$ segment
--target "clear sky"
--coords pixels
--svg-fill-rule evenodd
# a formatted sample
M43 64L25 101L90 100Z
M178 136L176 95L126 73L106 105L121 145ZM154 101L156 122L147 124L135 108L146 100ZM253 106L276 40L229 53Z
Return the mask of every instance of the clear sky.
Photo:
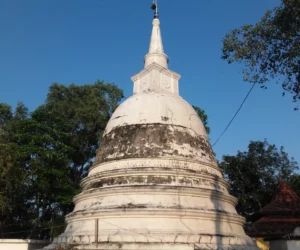
M82 84L94 82L98 79L113 82L125 91L126 98L132 94L132 84L130 77L142 69L144 56L148 51L153 13L150 8L151 0L36 0L0 0L0 101L14 106L21 100L31 111L44 102L49 87L54 81L66 85L71 83ZM266 10L279 4L280 0L184 0L159 0L160 19L165 51L170 59L169 68L181 74L180 93L189 103L201 107L208 113L211 130L210 136L212 143L216 140L236 111L252 84L242 82L241 65L229 65L220 59L221 55L222 39L230 29L258 21ZM263 90L256 86L239 114L225 134L214 148L219 160L225 154L234 154L239 150L245 150L250 140L266 140L279 146L284 146L287 152L300 162L300 112L293 111L294 106L289 95L282 97L280 85L270 84L268 90Z

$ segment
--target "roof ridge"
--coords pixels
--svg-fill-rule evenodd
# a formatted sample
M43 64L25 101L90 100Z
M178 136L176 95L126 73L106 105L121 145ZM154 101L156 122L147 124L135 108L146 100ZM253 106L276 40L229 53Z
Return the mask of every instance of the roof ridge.
M280 179L279 179L278 183L277 188L273 196L271 203L274 201L287 202L300 202L300 199L294 191L288 186L284 180Z

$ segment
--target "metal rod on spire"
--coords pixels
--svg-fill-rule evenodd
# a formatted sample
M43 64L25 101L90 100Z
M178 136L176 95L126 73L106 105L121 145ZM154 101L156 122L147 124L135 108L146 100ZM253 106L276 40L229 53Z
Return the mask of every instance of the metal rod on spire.
M154 19L155 19L159 17L158 13L158 9L157 0L153 0L153 2L151 6L151 9L154 10Z

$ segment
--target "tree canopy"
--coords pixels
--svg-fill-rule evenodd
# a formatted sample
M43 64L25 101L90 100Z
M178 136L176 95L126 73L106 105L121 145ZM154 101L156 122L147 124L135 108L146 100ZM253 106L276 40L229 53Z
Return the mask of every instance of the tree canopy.
M226 35L223 41L222 58L229 63L237 62L244 64L243 74L244 76L244 81L261 84L262 87L266 88L266 83L272 79L280 82L284 91L283 95L287 92L292 93L293 101L299 103L300 97L300 0L282 0L281 5L271 10L266 11L265 15L255 25L249 24L243 26L232 30ZM299 109L297 103L295 109Z
M26 177L26 170L21 164L22 153L19 146L19 142L15 137L18 133L17 129L18 125L28 118L28 113L27 108L21 103L19 103L14 112L9 105L0 103L0 236L3 237L4 229L4 225L10 225L12 229L16 223L23 224L22 217L26 208L26 195L24 187ZM14 214L14 219L12 218Z
M297 162L286 153L283 147L278 148L274 145L269 144L267 141L251 141L248 147L248 151L243 152L238 151L237 155L233 156L225 155L220 165L223 171L224 176L228 181L230 185L230 193L238 199L237 211L248 219L256 212L269 203L276 188L279 178L283 179L293 187L297 191L300 187L297 185L300 184L299 179L295 173L295 172L299 167Z
M64 216L73 209L72 198L79 192L81 179L85 176L100 143L102 134L111 115L123 97L123 91L113 84L97 81L96 83L79 86L74 84L67 86L56 84L51 85L46 102L29 114L24 104L18 104L14 112L9 105L0 103L0 232L0 236L7 238L27 238L44 239L54 235L64 228Z
M193 105L194 106L192 106L200 118L206 130L207 134L211 133L210 132L210 127L208 125L208 116L204 110L198 107Z

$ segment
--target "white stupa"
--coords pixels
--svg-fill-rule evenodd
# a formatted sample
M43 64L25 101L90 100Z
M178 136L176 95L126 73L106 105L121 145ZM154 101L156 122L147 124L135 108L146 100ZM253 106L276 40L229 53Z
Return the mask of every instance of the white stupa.
M66 216L67 226L65 232L57 238L47 249L119 249L123 250L136 249L146 250L205 249L234 250L257 249L255 242L246 235L243 228L244 218L238 215L235 209L236 199L228 193L228 183L224 180L216 161L204 127L200 119L190 104L180 97L178 83L180 75L168 69L168 56L164 53L157 8L154 3L155 14L149 51L144 60L145 66L143 70L131 78L134 84L133 95L120 105L111 118L107 125L102 142L93 165L90 169L88 176L82 182L82 192L74 198L75 207L73 212Z

